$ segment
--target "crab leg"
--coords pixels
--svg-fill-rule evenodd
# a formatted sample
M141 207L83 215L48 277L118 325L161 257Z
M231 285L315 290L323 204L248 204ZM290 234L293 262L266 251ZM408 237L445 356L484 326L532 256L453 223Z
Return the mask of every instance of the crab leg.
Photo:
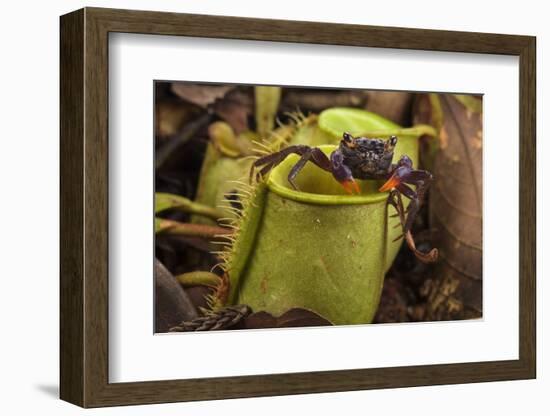
M289 155L294 153L303 156L309 149L309 147L304 145L296 145L294 146L290 146L278 152L266 155L257 159L252 165L250 170L249 181L252 182L252 180L255 168L263 166L256 176L256 179L266 174L274 167L280 163Z
M407 216L403 226L405 233L411 229L415 218L418 212L426 191L432 179L432 175L429 172L421 170L414 170L412 167L412 162L409 158L404 156L400 159L398 163L394 168L388 180L380 187L379 191L383 192L396 190L411 200L406 212ZM416 186L416 191L410 188L409 184Z
M261 167L260 171L256 173L256 179L258 180L269 172L274 167L281 163L289 154L296 154L300 156L299 161L293 166L288 175L288 180L294 189L298 189L294 181L299 172L300 172L308 161L313 163L320 168L331 173L331 163L327 156L318 148L314 148L304 145L294 145L272 154L264 156L256 160L251 167L249 179L251 183L255 167L256 168Z

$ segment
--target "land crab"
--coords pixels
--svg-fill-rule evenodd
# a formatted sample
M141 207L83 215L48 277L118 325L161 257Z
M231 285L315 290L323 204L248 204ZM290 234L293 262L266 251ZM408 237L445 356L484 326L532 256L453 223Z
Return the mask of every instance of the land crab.
M318 167L332 174L335 180L341 184L348 194L361 193L356 179L367 180L385 180L384 184L379 188L380 192L389 192L388 203L394 207L400 220L403 233L398 238L405 238L410 248L421 261L428 262L434 262L439 254L436 248L427 253L417 251L411 232L411 228L433 178L432 174L425 170L414 169L412 159L406 155L402 155L397 162L393 163L394 150L398 140L395 135L386 140L380 138L354 137L350 133L344 132L338 147L328 157L320 148L303 145L291 145L279 151L260 157L253 163L250 173L251 181L255 171L257 181L291 154L296 154L301 157L290 170L288 176L288 181L294 189L298 190L295 179L307 162L311 162ZM405 210L402 195L411 201Z

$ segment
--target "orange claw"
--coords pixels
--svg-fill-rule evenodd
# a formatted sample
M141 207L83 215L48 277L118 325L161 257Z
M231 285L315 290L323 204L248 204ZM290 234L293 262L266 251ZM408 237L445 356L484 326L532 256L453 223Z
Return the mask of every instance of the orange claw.
M357 183L354 179L349 179L351 180L345 180L341 182L340 182L348 194L353 194L355 190L355 193L360 194L360 189Z
M392 177L379 188L379 192L385 192L390 190L394 188L398 185L399 185L400 181L394 174Z

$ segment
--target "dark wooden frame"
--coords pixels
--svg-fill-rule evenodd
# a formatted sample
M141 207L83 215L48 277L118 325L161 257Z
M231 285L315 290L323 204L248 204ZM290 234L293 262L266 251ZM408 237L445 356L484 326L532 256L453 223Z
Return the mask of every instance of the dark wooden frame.
M136 404L356 390L536 378L535 288L536 208L535 93L535 37L351 25L106 9L84 8L61 17L61 291L61 351L61 376L60 395L62 399L84 407ZM108 383L108 47L109 32L118 32L291 42L510 55L519 56L520 66L520 179L519 360L300 373L127 383Z

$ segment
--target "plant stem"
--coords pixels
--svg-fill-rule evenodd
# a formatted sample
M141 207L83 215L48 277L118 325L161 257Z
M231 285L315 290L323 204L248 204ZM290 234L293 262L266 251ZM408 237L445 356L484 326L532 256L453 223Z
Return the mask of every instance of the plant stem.
M157 233L173 234L187 236L192 236L204 238L215 238L220 235L225 235L232 234L233 230L221 227L201 224L182 223L177 221L159 218L155 218L155 228Z

